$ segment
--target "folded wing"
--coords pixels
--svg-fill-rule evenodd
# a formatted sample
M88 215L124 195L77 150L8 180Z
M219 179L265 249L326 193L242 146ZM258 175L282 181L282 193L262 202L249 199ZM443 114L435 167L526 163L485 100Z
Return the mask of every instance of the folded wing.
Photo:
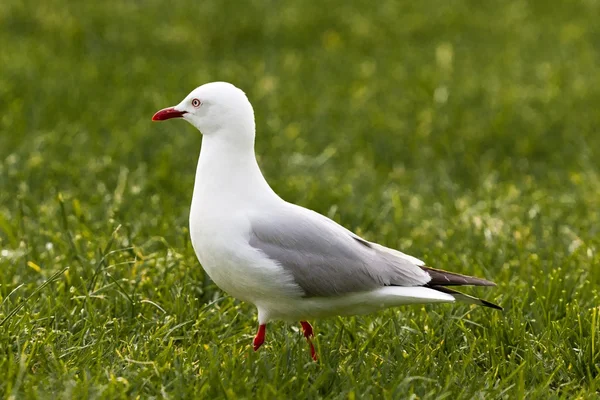
M325 216L301 207L288 203L285 208L265 211L251 217L250 245L259 250L287 270L302 289L306 297L329 297L370 290L387 286L424 286L458 296L457 300L465 300L472 297L453 291L446 291L442 287L460 285L494 286L493 282L478 278L426 267L422 261L414 257L380 245L366 241Z

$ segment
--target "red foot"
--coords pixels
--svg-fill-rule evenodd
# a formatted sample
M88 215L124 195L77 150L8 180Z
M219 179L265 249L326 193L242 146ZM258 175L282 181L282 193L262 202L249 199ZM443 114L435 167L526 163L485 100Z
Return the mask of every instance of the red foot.
M310 350L312 359L317 362L318 357L311 339L314 335L312 326L306 321L300 321L303 331L303 333L308 342L310 346Z
M266 325L262 323L259 327L258 331L253 341L253 347L254 351L257 351L261 346L264 343L265 339Z

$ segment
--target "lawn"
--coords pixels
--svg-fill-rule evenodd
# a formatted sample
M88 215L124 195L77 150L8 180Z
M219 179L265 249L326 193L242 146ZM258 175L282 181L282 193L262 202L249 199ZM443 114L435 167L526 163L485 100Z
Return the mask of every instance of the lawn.
M599 1L343 1L311 2L243 1L131 1L5 0L0 8L0 376L0 396L7 399L152 398L513 399L593 399L600 395L600 6ZM409 306L366 316L313 321L320 360L312 363L298 324L270 323L265 344L256 354L250 345L257 326L255 310L220 291L201 270L190 243L187 222L201 135L184 121L156 124L149 121L155 110L178 103L192 88L213 80L228 80L247 92L257 117L257 152L264 175L284 199L320 211L366 238L420 257L432 266L495 280L497 287L468 290L505 307L503 312L463 304Z

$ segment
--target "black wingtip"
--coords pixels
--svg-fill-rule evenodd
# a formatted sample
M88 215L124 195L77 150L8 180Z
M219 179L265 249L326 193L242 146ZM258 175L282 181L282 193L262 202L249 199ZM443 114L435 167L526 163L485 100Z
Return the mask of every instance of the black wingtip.
M491 308L498 310L503 311L502 307L486 300L481 299L461 292L446 286L425 286L432 289L448 294L452 295L456 300L472 304L474 304Z
M461 274L442 270L426 266L421 266L419 267L430 275L431 279L428 283L429 286L497 286L494 282L481 278Z
M481 301L481 305L502 311L503 311L503 307L500 306L488 301L482 299L478 299Z

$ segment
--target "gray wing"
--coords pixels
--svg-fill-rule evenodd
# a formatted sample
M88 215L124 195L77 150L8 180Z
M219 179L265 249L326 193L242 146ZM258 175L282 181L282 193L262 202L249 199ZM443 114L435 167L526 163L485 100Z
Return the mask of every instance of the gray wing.
M291 273L295 281L304 291L306 296L329 297L354 292L366 291L388 285L407 286L421 286L427 284L431 279L430 275L421 268L424 264L420 260L397 251L364 240L333 221L312 211L289 203L280 209L267 211L251 218L250 246L258 249Z

